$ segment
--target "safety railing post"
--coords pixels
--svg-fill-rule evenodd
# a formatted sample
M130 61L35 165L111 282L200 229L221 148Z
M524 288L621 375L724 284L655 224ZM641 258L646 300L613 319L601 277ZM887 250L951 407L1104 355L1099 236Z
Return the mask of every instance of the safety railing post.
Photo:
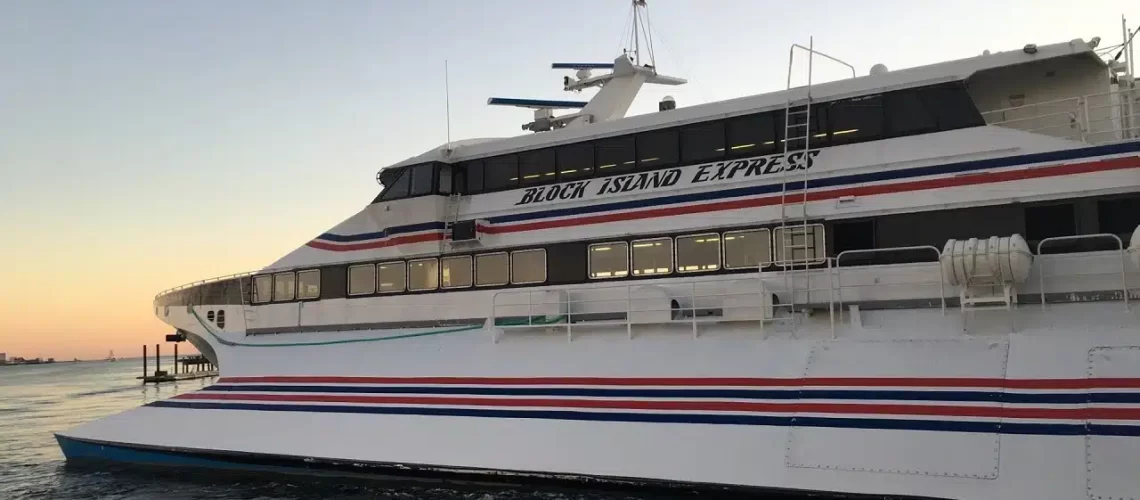
M689 283L691 284L690 299L691 320L692 328L692 334L694 339L698 338L697 316L696 309L695 291L696 281Z

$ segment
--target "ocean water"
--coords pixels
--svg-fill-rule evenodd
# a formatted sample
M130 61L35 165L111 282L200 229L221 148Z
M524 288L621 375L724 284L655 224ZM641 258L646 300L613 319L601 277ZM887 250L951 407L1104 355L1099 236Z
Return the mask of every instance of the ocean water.
M660 498L628 494L525 488L512 489L430 482L412 484L324 477L157 469L115 465L67 464L52 433L98 418L210 385L212 378L145 386L134 378L142 373L141 358L112 362L90 362L0 367L0 500L47 499L103 500L170 499L249 500L342 498L349 499L424 499L503 500L526 499L561 500L594 500Z

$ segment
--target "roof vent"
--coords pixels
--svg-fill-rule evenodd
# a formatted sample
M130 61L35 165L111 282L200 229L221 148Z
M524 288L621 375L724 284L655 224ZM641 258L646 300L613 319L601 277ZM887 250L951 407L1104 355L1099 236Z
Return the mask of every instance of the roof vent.
M885 74L889 71L886 65L881 63L879 63L872 66L870 70L870 75L874 76L877 75L881 75Z
M1037 44L1026 44L1023 49L1024 53L1032 55L1037 53L1038 49L1036 45Z
M665 96L659 103L659 111L665 111L672 110L676 108L676 102L672 96Z

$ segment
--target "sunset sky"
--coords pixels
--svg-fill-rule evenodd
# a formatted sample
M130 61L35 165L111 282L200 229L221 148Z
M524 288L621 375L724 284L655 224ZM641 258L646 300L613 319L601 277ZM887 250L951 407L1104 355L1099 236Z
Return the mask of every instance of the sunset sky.
M548 69L554 61L611 61L619 52L629 3L624 0L557 2L526 0L250 1L0 0L0 259L6 264L0 294L0 352L26 357L101 358L111 348L121 355L137 355L142 344L159 342L171 329L153 317L150 300L161 290L190 281L257 268L268 263L356 212L377 193L376 170L445 142L444 60L449 60L452 138L518 135L529 111L484 106L489 96L575 98L560 91L562 73ZM1071 2L1036 0L927 2L890 0L878 2L803 1L799 2L650 0L658 68L664 73L691 79L681 88L645 88L632 113L649 112L663 95L673 95L682 106L783 88L789 44L814 36L816 48L854 64L861 75L879 61L894 69L1075 38L1103 37L1102 46L1121 43L1120 14L1140 25L1140 7L1126 2ZM820 65L825 78L843 74Z

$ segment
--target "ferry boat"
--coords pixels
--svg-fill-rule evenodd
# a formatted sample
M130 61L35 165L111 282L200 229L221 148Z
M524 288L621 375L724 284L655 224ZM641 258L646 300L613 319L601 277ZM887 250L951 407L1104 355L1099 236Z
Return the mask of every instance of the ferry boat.
M658 112L625 117L640 86L682 84L631 49L610 63L565 64L564 90L597 92L587 102L496 98L488 102L534 110L520 137L454 141L380 170L381 192L354 215L258 271L196 282L159 293L153 311L221 369L216 384L57 433L68 460L110 460L163 465L444 478L499 482L532 481L756 492L815 498L1124 499L1140 493L1140 231L1140 94L1134 78L1127 27L1121 45L1102 48L1100 38L1034 45L896 71L877 65L867 73L825 83L811 82L813 67L850 67L811 46L791 46L786 90L688 107L664 99ZM634 1L636 27L645 3Z

